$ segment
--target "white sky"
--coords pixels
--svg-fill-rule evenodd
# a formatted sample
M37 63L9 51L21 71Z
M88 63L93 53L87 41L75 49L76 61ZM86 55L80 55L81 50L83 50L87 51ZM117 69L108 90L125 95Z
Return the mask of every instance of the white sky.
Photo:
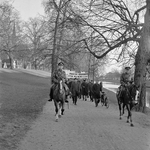
M7 1L10 1L12 3L16 10L18 10L20 14L21 19L25 21L26 21L31 17L35 17L39 14L44 15L44 9L42 5L43 0L7 0ZM115 65L111 65L109 64L106 70L106 72L110 72L111 70L115 68L116 69L118 69L118 67L115 63ZM0 0L0 2L2 2L6 1L6 0Z
M43 15L44 13L44 9L42 5L42 1L44 0L13 0L13 6L20 12L20 16L22 20L26 21L31 17L35 17L39 14ZM0 0L1 1L3 0Z

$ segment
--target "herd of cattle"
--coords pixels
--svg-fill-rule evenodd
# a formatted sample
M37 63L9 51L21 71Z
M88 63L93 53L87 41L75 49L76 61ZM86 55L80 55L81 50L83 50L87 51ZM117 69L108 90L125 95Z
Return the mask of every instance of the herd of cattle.
M77 105L77 101L78 97L80 100L81 98L85 101L87 101L88 96L93 103L93 101L95 102L95 106L97 107L99 102L101 101L99 100L103 100L103 103L106 99L106 96L104 92L103 91L103 86L101 81L100 84L97 80L95 83L91 80L92 81L88 81L84 79L85 80L81 80L74 78L76 79L70 79L65 83L68 85L69 91L70 91L73 102L73 104Z

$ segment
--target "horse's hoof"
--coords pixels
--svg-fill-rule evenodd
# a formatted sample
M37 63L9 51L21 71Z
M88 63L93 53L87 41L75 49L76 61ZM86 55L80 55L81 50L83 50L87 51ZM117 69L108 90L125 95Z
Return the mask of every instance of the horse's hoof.
M132 124L129 126L134 127L134 125Z
M129 123L128 119L126 122Z
M122 120L121 116L119 119Z
M56 119L55 122L58 122L58 119Z
M58 115L59 118L61 118L61 115Z

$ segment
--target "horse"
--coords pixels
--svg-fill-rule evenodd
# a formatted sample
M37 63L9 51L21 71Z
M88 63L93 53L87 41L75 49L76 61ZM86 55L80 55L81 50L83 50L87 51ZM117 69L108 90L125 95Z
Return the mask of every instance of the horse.
M120 115L120 119L119 117L120 121L122 118L121 116L124 114L124 110L125 106L128 112L127 121L128 124L130 119L130 125L133 127L134 126L132 122L132 115L131 111L133 108L137 103L137 101L135 104L136 97L137 99L137 94L139 94L138 90L135 85L136 84L131 84L128 86L124 86L124 90L123 90L120 95L119 90L117 91L116 95L118 103Z
M65 108L64 110L64 108L66 97L65 89L64 88L62 84L63 84L61 80L60 83L55 85L53 91L53 98L55 109L56 114L55 115L55 121L58 122L58 118L61 118L61 115L65 114L64 113Z

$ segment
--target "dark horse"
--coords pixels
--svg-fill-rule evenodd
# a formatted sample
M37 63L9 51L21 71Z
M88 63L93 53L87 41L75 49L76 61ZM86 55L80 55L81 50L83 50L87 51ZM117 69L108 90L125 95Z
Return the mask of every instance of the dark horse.
M58 119L58 118L62 117L60 116L64 114L64 108L66 97L65 89L64 88L61 82L60 83L54 86L53 93L53 97L55 108L55 113L56 111L55 118L57 123Z
M124 113L124 110L125 106L128 112L127 121L128 124L129 122L129 118L130 120L131 126L134 126L132 122L132 115L131 111L132 109L137 103L135 102L137 97L138 91L135 85L133 84L129 85L131 86L125 86L123 92L122 90L120 97L119 95L119 91L117 91L116 95L118 102L119 110L120 114L120 119L122 119L121 117Z

